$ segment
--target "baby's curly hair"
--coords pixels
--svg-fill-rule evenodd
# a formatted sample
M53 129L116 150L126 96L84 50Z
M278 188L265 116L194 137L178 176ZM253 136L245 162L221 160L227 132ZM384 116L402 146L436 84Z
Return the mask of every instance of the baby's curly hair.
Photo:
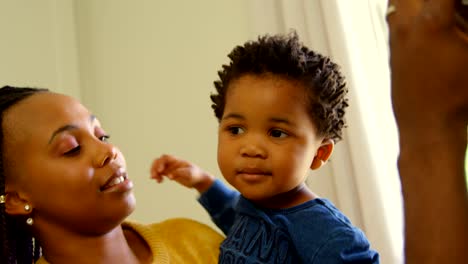
M219 122L222 117L226 101L226 96L229 85L235 80L247 74L261 75L271 74L294 81L299 81L307 92L306 105L309 115L316 126L320 136L332 139L336 142L342 139L342 130L345 125L345 110L348 105L348 100L346 96L348 92L344 77L340 71L339 66L333 62L329 58L311 50L301 43L296 32L285 35L267 35L261 36L255 41L248 41L242 46L235 47L228 56L231 62L222 66L222 70L218 71L219 79L214 82L216 93L211 93L212 107Z

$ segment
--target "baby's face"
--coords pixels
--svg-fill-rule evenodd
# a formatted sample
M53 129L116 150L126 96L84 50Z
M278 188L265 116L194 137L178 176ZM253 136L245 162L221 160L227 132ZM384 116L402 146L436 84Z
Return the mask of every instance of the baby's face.
M317 130L308 115L305 105L305 93L303 88L299 83L269 75L245 75L230 84L226 97L225 109L219 126L218 147L218 163L224 178L247 198L254 201L262 201L262 204L268 206L268 200L273 198L277 199L283 194L303 184L322 139L316 134Z

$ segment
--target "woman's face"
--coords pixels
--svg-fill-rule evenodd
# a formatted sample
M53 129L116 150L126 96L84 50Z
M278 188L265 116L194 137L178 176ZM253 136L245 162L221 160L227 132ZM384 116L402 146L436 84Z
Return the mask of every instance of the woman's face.
M98 121L87 109L74 99L63 95L51 93L39 93L25 99L8 110L4 115L3 127L4 131L4 168L7 181L7 192L17 194L20 199L31 206L35 230L52 225L81 233L98 234L114 228L134 210L135 200L132 191L133 183L127 178L125 161L121 152L107 140L107 134Z

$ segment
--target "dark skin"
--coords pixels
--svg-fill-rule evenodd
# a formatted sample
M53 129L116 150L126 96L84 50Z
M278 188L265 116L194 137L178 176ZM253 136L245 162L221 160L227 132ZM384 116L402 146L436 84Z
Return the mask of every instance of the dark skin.
M468 103L468 35L457 28L454 17L454 0L391 0L397 11L389 16L392 82L392 101L400 137L400 154L398 162L404 200L405 224L405 255L406 263L459 263L467 257L468 245L468 201L464 170L464 158L467 142Z
M6 186L6 210L8 214L26 216L32 211L34 220L32 228L34 235L41 243L44 257L51 263L152 263L152 254L148 246L140 236L131 230L124 230L120 224L135 209L135 203L130 180L113 188L101 189L112 176L126 171L125 161L121 152L113 145L106 141L106 134L99 122L90 112L77 101L67 96L51 93L40 93L27 98L5 112L3 121ZM23 210L26 204L31 207L31 211Z

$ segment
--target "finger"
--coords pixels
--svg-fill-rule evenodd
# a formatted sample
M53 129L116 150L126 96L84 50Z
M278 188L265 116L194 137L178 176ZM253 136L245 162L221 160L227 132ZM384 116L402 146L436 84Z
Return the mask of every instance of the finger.
M163 179L163 175L158 173L154 171L152 171L150 177L150 178L155 180L159 183L160 181L161 183Z
M150 168L150 172L151 178L155 178L155 179L159 177L162 171L164 171L165 163L161 158L159 158L154 160Z
M173 157L169 157L169 159L167 159L165 165L164 170L159 173L167 174L165 175L167 176L170 174L178 174L180 170L186 167L188 165L183 161Z
M151 171L150 178L151 179L157 180L155 181L159 183L163 182L163 175L158 173L154 171Z
M193 187L193 183L192 174L185 168L181 168L183 169L178 169L166 175L170 180L175 181L180 184L187 187L191 188Z
M183 167L179 168L177 168L172 171L166 175L169 179L178 181L191 179L192 177L192 175L190 169Z
M165 154L156 159L153 163L153 169L156 173L161 174L168 171L172 170L176 167L178 166L179 160L173 156Z
M167 170L168 167L174 162L174 158L172 156L165 154L163 154L157 159L158 163L156 167L155 168L158 173L162 173L163 171Z
M174 163L174 159L175 160L172 156L168 155L163 155L158 158L154 160L151 166L150 172L151 178L155 179L159 182L162 182L162 177L167 173L171 171L171 163Z

